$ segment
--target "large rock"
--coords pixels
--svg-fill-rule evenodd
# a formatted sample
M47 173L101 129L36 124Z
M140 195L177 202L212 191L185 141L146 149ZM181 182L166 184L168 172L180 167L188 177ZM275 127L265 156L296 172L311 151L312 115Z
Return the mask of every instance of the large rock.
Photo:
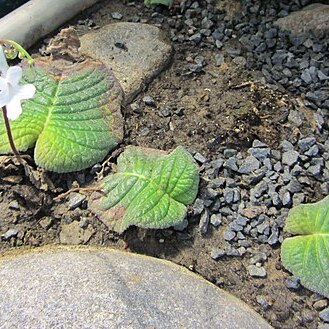
M17 256L11 255L0 258L0 311L1 327L6 328L149 328L219 328L223 329L246 328L254 329L261 328L272 328L262 318L242 302L196 275L183 268L169 262L139 255L107 249L86 249L55 247L22 254Z
M143 89L143 87L148 83L167 65L171 58L172 52L172 47L167 40L163 32L158 28L152 25L137 23L122 22L107 25L100 29L85 35L81 37L81 44L80 53L101 61L111 68L121 84L124 90L127 104Z
M277 20L276 23L281 29L286 30L292 33L297 35L305 33L312 31L316 35L321 35L325 33L329 33L329 5L316 3L307 6L302 10L294 12L287 16Z

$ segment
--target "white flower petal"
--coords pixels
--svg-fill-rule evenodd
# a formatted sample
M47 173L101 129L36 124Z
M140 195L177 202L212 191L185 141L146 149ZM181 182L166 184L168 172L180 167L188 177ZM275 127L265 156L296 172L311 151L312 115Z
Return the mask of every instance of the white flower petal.
M6 80L4 78L0 77L0 91L3 91L8 89L8 85Z
M0 107L2 107L6 105L10 100L10 95L8 86L6 80L0 77Z
M16 88L15 89L15 97L19 98L20 99L28 99L33 97L35 93L36 89L34 85L32 84L27 84L25 85L21 85Z
M7 71L9 67L7 63L7 61L2 48L0 45L0 73L4 76L5 76Z
M3 106L7 105L10 100L8 96L8 92L2 91L4 92L0 92L0 108L5 107Z
M7 115L10 120L14 120L17 119L22 112L22 109L20 101L18 98L14 97L6 106L7 111Z
M22 77L22 71L21 67L17 66L13 66L8 68L6 75L6 80L13 86L17 86Z

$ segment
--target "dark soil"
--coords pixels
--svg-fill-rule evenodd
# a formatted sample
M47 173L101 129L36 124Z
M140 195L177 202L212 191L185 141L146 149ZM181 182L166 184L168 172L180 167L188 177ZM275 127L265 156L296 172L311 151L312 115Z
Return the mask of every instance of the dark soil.
M34 186L25 175L22 167L12 158L0 157L0 235L4 235L10 228L18 231L13 236L0 242L0 251L22 246L29 248L50 244L69 243L109 246L166 259L186 267L240 298L261 314L276 328L316 328L319 320L318 313L312 305L316 297L312 292L302 288L295 292L286 288L285 279L291 275L283 269L280 260L280 248L254 244L253 248L264 250L268 256L266 279L251 278L245 268L249 265L248 257L225 257L217 262L210 257L211 248L222 246L225 224L218 229L210 227L206 237L200 234L198 224L199 218L189 216L189 225L183 232L172 230L146 230L133 227L120 236L108 230L87 208L86 200L79 209L69 210L67 198L55 203L54 197L70 188L77 182L82 185L95 181L98 176L87 171L62 175L50 173L44 174L52 181L53 185L45 183L43 190ZM301 131L306 135L313 127L311 111L304 107L304 115L310 119L297 131L286 124L287 109L295 108L299 102L296 96L269 89L260 81L262 76L256 71L248 71L232 62L217 67L213 51L182 43L175 45L175 54L172 64L158 77L134 100L140 105L141 113L136 113L128 106L122 110L126 121L125 139L121 146L136 145L167 150L181 144L191 151L197 151L210 159L215 159L223 148L234 148L245 151L255 138L274 148L283 140ZM120 0L102 1L71 22L81 34L88 31L88 20L92 20L93 26L102 26L114 21L109 13L117 11L123 14L123 20L129 20L143 10L141 17L146 22L151 22L152 10L143 7L127 6ZM206 63L201 73L196 74L189 72L189 66L196 56L203 56ZM153 96L157 107L146 106L142 100L145 95ZM258 304L255 296L264 296L269 304L265 309ZM109 172L115 156L105 167L104 173ZM229 44L224 47L234 46Z

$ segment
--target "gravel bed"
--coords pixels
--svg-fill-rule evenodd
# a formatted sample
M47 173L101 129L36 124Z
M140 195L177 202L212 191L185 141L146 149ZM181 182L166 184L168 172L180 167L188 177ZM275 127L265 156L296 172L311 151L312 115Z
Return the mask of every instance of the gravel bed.
M158 7L158 12L153 13L153 21L159 25L166 24L170 25L170 32L171 40L175 43L187 43L202 48L218 50L216 57L219 65L228 59L249 69L261 71L268 85L275 90L286 91L303 96L305 105L321 113L329 109L329 52L327 35L315 35L311 33L296 36L286 31L280 30L275 24L276 20L302 8L312 2L308 0L280 1L258 1L254 0L244 1L233 17L216 7L216 2L209 0L207 2L187 0L180 2L180 13L167 16L161 12L165 9ZM200 73L205 65L202 59L198 58L189 68L192 73Z

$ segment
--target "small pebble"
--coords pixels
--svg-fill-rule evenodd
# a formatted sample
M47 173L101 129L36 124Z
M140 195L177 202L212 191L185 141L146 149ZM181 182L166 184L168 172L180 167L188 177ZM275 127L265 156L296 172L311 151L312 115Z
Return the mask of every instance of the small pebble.
M152 107L156 107L156 104L154 100L154 99L150 96L147 95L143 97L143 101L145 104L146 105Z
M142 112L140 106L137 102L133 102L135 103L130 104L130 106L133 112L139 114L143 113Z
M201 234L206 234L208 230L209 220L209 213L207 209L206 209L202 212L199 224L199 227Z
M226 255L226 254L225 250L215 247L213 249L212 247L211 253L210 255L212 259L216 260Z
M47 229L51 226L53 222L53 218L49 216L45 216L47 217L43 217L39 222L39 224L42 228Z
M9 208L10 209L15 210L19 210L20 208L19 204L17 200L14 200L12 201L8 204Z
M111 16L113 19L120 20L121 20L123 16L121 13L117 12L113 12L112 14L111 12Z
M239 173L242 174L248 174L260 168L260 162L253 156L248 156L242 163L238 170Z
M282 163L288 165L290 167L296 164L300 155L299 154L297 151L293 150L291 150L284 152L282 155Z
M314 302L313 306L315 310L320 311L321 311L328 306L328 301L325 299L321 299L319 300L315 302Z
M86 196L79 193L73 192L71 192L69 196L69 198L68 205L70 210L72 210L78 207L86 200Z
M217 227L221 225L222 223L222 218L221 214L212 214L210 218L210 222L212 226L213 225L215 227Z
M173 227L175 231L182 231L187 228L188 224L188 219L185 217L183 221L181 223L177 224Z
M8 240L13 237L16 237L18 233L18 230L14 229L8 229L10 230L6 230L8 231L2 235L2 237L4 240Z
M194 203L193 208L193 213L194 215L198 215L201 214L204 209L204 201L202 199L198 198L197 198Z
M327 308L325 309L320 312L319 311L319 315L320 319L326 323L329 323L329 308Z
M203 164L203 162L204 164L207 160L204 156L197 152L196 154L195 152L194 158L195 160Z
M261 306L264 311L268 310L270 307L270 305L265 296L256 296L256 300L259 305Z
M292 277L288 277L285 282L286 287L291 290L299 290L301 287L300 280L299 278L295 276L290 276Z
M260 267L255 265L249 265L247 268L250 276L254 278L265 278L267 275L266 269L264 267Z

